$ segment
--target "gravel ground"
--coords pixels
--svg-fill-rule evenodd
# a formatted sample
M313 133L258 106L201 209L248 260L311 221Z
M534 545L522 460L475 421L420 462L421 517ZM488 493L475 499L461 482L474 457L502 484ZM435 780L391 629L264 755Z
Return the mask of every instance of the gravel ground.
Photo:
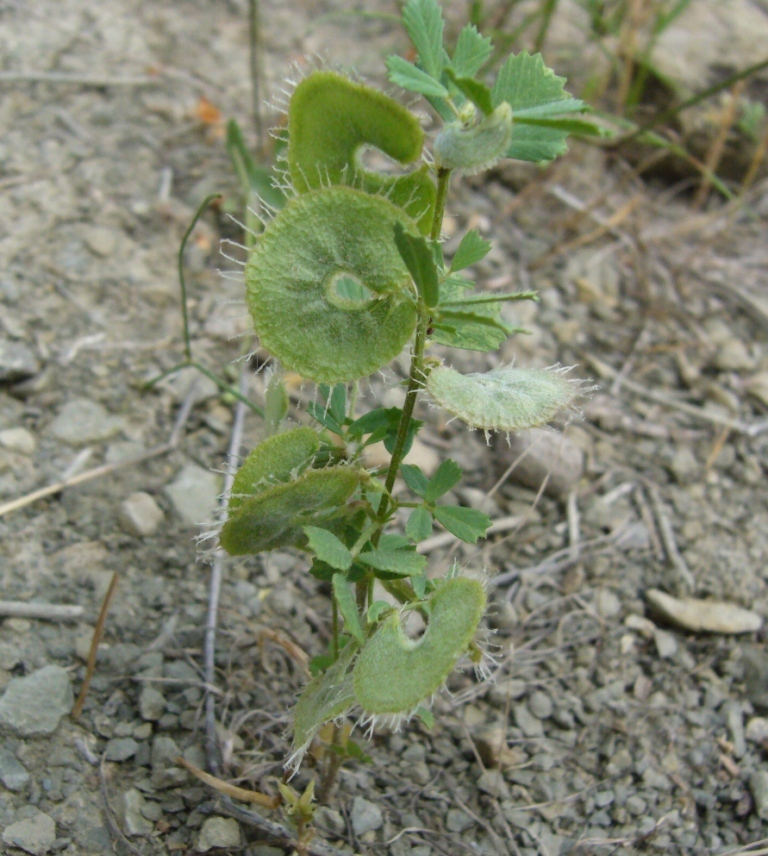
M496 244L475 273L489 287L538 287L542 303L514 308L531 335L512 340L499 355L463 354L452 361L474 371L514 358L526 365L575 364L602 387L566 431L486 441L429 409L418 460L427 469L448 454L467 471L455 499L487 511L500 525L484 545L432 544L429 565L436 573L454 558L492 573L493 682L458 673L435 703L436 725L430 733L417 724L361 742L371 761L344 767L331 805L320 809L314 851L403 856L757 853L768 832L768 663L761 620L768 614L768 369L764 182L738 210L714 200L697 214L683 188L643 183L626 161L576 144L567 158L546 170L510 167L456 185L446 225L448 242L470 224ZM214 851L269 856L292 852L266 830L280 817L255 822L229 817L217 795L175 763L177 756L205 767L203 643L210 566L196 560L198 524L212 520L234 413L212 386L183 374L146 393L141 384L182 359L175 251L198 203L217 189L238 209L218 114L246 119L250 100L245 2L11 2L0 4L0 42L5 59L0 114L0 505L106 464L100 476L1 511L2 599L26 603L26 615L0 618L0 828L4 853L161 854ZM282 552L226 562L220 609L215 694L222 778L272 792L286 755L286 712L305 678L291 646L316 655L328 639L329 602L299 554ZM380 75L382 55L403 47L402 34L388 21L325 16L343 3L264 4L266 91L273 91L293 60L315 52L364 74ZM240 283L219 276L218 238L238 236L225 214L207 216L188 247L194 351L209 367L232 367L247 328ZM70 717L98 612L115 573L118 581L89 697L77 722ZM30 618L34 604L79 606L74 619ZM369 394L397 404L395 375L372 381ZM175 441L168 443L183 401L193 404ZM244 448L259 438L258 420L247 418ZM247 391L258 400L264 381L254 374Z

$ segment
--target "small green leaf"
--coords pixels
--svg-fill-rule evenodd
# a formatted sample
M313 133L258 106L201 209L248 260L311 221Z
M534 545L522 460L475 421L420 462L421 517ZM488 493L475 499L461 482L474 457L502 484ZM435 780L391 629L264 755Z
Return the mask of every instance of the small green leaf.
M433 511L435 519L440 523L452 534L461 540L470 543L476 543L479 537L483 537L491 523L491 519L485 514L479 510L455 506L436 506Z
M462 478L463 472L460 466L450 459L445 460L447 461L442 462L428 483L424 497L427 502L431 503L435 501L454 487Z
M372 758L367 754L364 751L355 741L347 740L344 749L345 756L363 763L373 763Z
M464 235L454 255L450 268L450 272L456 272L464 269L476 263L484 258L492 248L491 242L486 240L480 236L478 230L472 229Z
M393 608L391 604L386 601L379 600L373 602L368 609L367 614L367 619L370 624L376 623L382 616Z
M395 241L399 253L406 265L427 307L432 307L436 305L439 297L438 284L438 275L431 246L422 236L416 237L406 232L400 223L395 223L393 228Z
M400 56L392 55L386 59L386 65L389 72L389 79L394 83L404 89L421 94L441 98L447 98L449 94L448 90L437 80Z
M339 425L343 425L346 418L346 386L343 384L336 384L332 390L329 403L329 411L333 418Z
M432 534L432 518L428 510L423 507L418 507L413 510L406 524L405 531L409 538L417 543L426 539Z
M275 184L275 177L270 169L256 164L247 149L239 126L235 120L230 120L227 124L226 146L234 170L237 175L246 198L253 193L273 208L280 209L285 205L286 196Z
M415 593L419 598L423 599L426 595L428 584L427 575L423 573L410 577L410 581Z
M362 553L358 556L358 561L373 569L403 576L410 576L420 573L426 565L426 557L420 555L409 549L390 549L380 547L370 551Z
M420 705L416 710L414 714L423 724L428 730L432 730L434 728L435 718L430 710Z
M417 465L401 464L400 473L410 490L418 496L423 498L429 481Z
M474 25L468 24L459 33L452 59L452 67L457 76L464 77L470 77L476 74L492 54L493 47L491 43L491 39L482 37Z
M343 433L343 428L336 420L328 409L323 405L317 402L309 402L307 406L307 412L318 422L332 432L339 435Z
M279 428L281 422L287 414L289 403L287 391L280 373L275 372L271 377L267 385L265 396L264 419L270 435L276 433Z
M438 80L442 74L444 53L443 44L443 28L444 24L441 9L436 0L408 0L402 11L403 23L416 49L422 64L427 73Z
M344 574L336 573L332 579L333 595L343 618L346 631L362 645L365 641L365 634L361 624L353 589Z
M491 91L489 87L471 77L463 77L459 76L450 69L446 69L447 76L460 92L480 110L485 116L489 116L493 113L494 107L492 101Z
M352 563L353 559L352 555L344 544L332 533L327 530L313 526L303 526L304 531L308 538L310 548L316 555L318 559L339 570L348 570Z
M402 454L407 455L411 448L416 435L424 423L421 420L411 419L407 429L406 438ZM399 426L391 426L388 430L387 435L384 440L384 445L387 451L392 455L396 444Z

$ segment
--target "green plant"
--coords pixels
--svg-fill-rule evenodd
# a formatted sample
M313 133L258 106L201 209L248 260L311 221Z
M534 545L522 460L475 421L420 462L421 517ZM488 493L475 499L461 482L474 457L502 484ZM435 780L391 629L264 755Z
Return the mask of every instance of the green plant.
M427 354L432 344L484 351L494 350L515 330L500 315L504 302L536 299L535 292L487 293L477 290L464 272L487 254L491 246L474 229L465 234L449 264L444 258L439 237L452 173L476 173L507 157L537 162L550 160L565 152L569 132L591 133L594 127L578 115L585 110L537 54L510 55L490 88L481 74L493 48L472 24L464 27L450 56L444 47L442 10L434 0L407 0L402 19L419 56L415 64L395 55L386 62L391 82L427 98L442 122L432 146L433 162L423 163L424 134L414 114L383 93L331 71L314 71L297 85L289 102L285 160L289 197L255 242L245 269L248 305L263 346L283 366L318 384L318 399L307 409L312 424L280 429L280 418L272 419L273 434L251 451L235 479L219 543L230 553L239 555L296 546L311 556L310 574L331 584L333 634L329 652L314 661L314 676L304 689L295 708L292 765L295 769L319 729L355 710L367 722L399 721L415 714L429 722L428 702L463 656L478 665L483 657L476 636L487 603L483 575L464 574L456 565L444 579L429 579L416 545L430 535L435 521L464 542L475 543L487 530L491 519L477 510L439 502L462 479L461 467L447 459L431 477L402 462L422 424L412 414L421 393L472 427L487 431L513 431L547 423L586 390L560 367L540 370L503 366L485 374L463 375ZM411 360L403 406L356 413L358 382L391 362L407 346ZM364 147L375 147L407 170L397 176L366 170L359 155ZM367 447L381 440L392 456L388 467L370 472L362 460ZM407 613L419 613L427 626L419 640L409 639L402 626ZM400 509L410 510L404 533L396 531L395 516ZM393 493L399 475L411 494L405 501ZM333 739L332 768L348 744Z

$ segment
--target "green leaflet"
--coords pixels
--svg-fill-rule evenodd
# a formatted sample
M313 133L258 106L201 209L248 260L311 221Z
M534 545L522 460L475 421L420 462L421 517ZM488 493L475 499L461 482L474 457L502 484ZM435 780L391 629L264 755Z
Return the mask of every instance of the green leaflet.
M374 147L402 165L408 165L421 157L424 135L417 119L410 111L385 94L331 71L316 71L299 83L290 101L288 116L289 142L287 160L292 183L300 193L332 185L346 184L373 194L383 195L418 221L422 233L426 234L430 226L435 197L435 188L426 165L402 176L389 176L364 169L358 157L365 146Z
M230 517L240 507L245 499L263 491L274 484L287 482L308 466L319 445L319 438L316 432L308 427L299 427L271 437L265 440L253 449L241 466L233 482L228 508Z
M501 102L492 113L473 126L467 127L460 121L447 123L437 136L433 147L435 163L440 168L460 170L467 174L473 174L490 168L507 154L513 135L513 117L512 110L506 102Z
M515 368L509 364L485 373L461 374L452 369L442 366L433 370L428 377L426 388L436 403L472 427L488 430L515 431L544 425L573 403L578 396L590 390L583 388L582 382L565 377L568 369L557 367L543 370Z
M482 582L458 576L444 582L428 600L429 624L423 636L414 642L403 633L399 612L386 617L362 650L353 671L355 697L366 715L407 715L439 689L472 641L485 607L486 597Z
M230 555L244 555L282 547L302 545L307 539L302 526L335 519L342 513L340 509L362 481L368 478L366 471L349 466L336 466L306 472L298 478L287 483L274 485L253 496L242 499L235 511L231 512L220 533L220 544Z
M416 225L398 208L385 199L347 187L333 187L309 192L293 199L266 228L246 267L248 305L263 345L287 367L312 380L329 384L351 381L369 375L394 359L408 342L417 322L410 276L394 242L394 223L400 223L410 233L417 233ZM340 278L356 278L372 295L372 299L354 300L340 294L336 287Z
M310 681L304 688L295 706L293 719L294 723L293 753L287 764L294 769L298 766L312 739L324 724L346 713L355 703L353 684L350 668L358 649L357 643L351 640L340 653L338 659L324 673Z

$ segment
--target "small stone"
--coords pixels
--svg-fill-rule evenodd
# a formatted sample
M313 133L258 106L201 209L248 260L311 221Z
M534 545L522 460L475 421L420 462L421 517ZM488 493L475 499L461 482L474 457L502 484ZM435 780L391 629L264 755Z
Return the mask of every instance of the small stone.
M322 830L336 837L342 837L346 831L346 822L340 812L325 806L318 806L314 816L318 826Z
M731 371L750 370L755 367L755 362L745 344L741 340L733 338L729 338L720 346L714 357L714 364L716 368L722 371Z
M595 605L598 613L602 618L607 619L614 618L620 614L621 610L621 602L617 595L611 590L606 588L602 588L597 591Z
M493 726L483 730L472 738L485 767L506 769L521 764L525 759L522 753L515 748L507 746L507 729L503 726Z
M138 743L130 737L119 737L108 740L106 747L106 760L114 762L121 762L127 760L135 755L139 747Z
M747 723L745 730L745 736L748 741L765 745L768 744L768 719L761 717L752 717Z
M18 848L34 856L40 856L50 851L51 847L56 839L56 829L54 820L46 814L39 812L33 816L18 821L8 826L3 833L3 841L9 846Z
M657 590L647 590L646 597L652 609L663 618L676 626L695 632L701 631L726 634L735 634L753 632L759 630L763 622L762 617L756 613L727 602L691 598L679 599Z
M141 718L147 720L147 722L156 722L165 712L165 696L153 687L145 685L142 689L139 695L139 711Z
M100 226L91 226L86 229L84 236L84 242L94 255L102 258L106 258L114 252L117 240L117 235L115 230Z
M132 494L121 503L117 519L128 533L137 537L147 537L155 534L164 518L164 514L150 494L140 491Z
M528 700L528 707L532 715L539 719L546 719L552 715L553 709L552 699L545 693L541 691L534 691Z
M36 375L40 369L40 365L36 357L27 346L19 342L12 342L2 339L0 343L0 383L10 384L20 382Z
M677 653L678 645L676 638L672 633L663 630L657 629L654 634L654 641L659 657L663 659L671 659Z
M764 820L768 820L768 771L762 770L751 773L749 780L749 785L753 798L755 806L755 812L760 819Z
M50 425L49 430L53 437L69 445L77 447L110 439L123 429L125 421L122 417L112 415L100 404L89 399L79 398L67 402Z
M726 723L730 734L733 747L733 756L737 759L743 758L747 750L741 703L731 700L725 704L725 711Z
M4 748L0 748L0 780L6 789L16 792L23 790L30 781L30 776L26 769L10 751Z
M154 826L144 815L147 804L142 794L136 788L132 788L124 793L123 802L126 830L129 835L145 835L153 833Z
M640 796L633 794L628 797L626 801L625 806L630 813L635 816L639 816L645 813L647 806L646 802Z
M381 810L378 806L359 796L354 798L351 814L351 821L353 829L356 835L360 836L368 832L377 830L382 826L383 820L383 816Z
M565 498L582 476L584 465L584 452L566 435L543 429L530 429L509 436L509 447L499 445L499 451L504 450L500 456L504 467L521 457L519 462L511 474L510 479L534 490L539 490L546 477L545 493L556 498Z
M541 737L543 734L543 727L541 721L532 714L525 703L514 705L513 711L514 721L526 737L531 738Z
M768 710L768 655L763 646L754 646L745 648L742 657L744 668L744 677L746 696L758 711L764 712Z
M0 431L0 445L10 450L28 456L33 454L36 448L36 441L33 435L25 428L17 427Z
M151 781L153 788L162 789L177 786L187 781L188 777L186 770L178 765L176 760L181 754L178 746L172 738L162 735L156 735L153 741L151 752L151 766L152 770Z
M483 771L477 781L477 786L479 790L492 796L499 799L508 799L510 795L509 786L500 770L495 770L492 769Z
M214 816L207 819L203 825L199 835L197 848L201 852L206 852L213 848L223 848L240 847L241 838L239 825L235 819Z
M473 825L474 821L464 812L458 809L452 808L448 810L446 818L446 826L449 831L455 833L461 833Z
M197 525L213 520L214 510L221 487L221 480L219 476L195 464L189 463L182 469L172 483L165 487L165 491L182 520L189 525Z
M701 472L701 467L693 451L688 445L677 447L668 466L671 473L679 484L684 485L689 484L697 479Z
M62 667L49 665L23 678L14 678L10 681L0 702L0 732L24 738L46 736L53 734L57 727L62 716L66 715L71 711L74 700L69 675Z

